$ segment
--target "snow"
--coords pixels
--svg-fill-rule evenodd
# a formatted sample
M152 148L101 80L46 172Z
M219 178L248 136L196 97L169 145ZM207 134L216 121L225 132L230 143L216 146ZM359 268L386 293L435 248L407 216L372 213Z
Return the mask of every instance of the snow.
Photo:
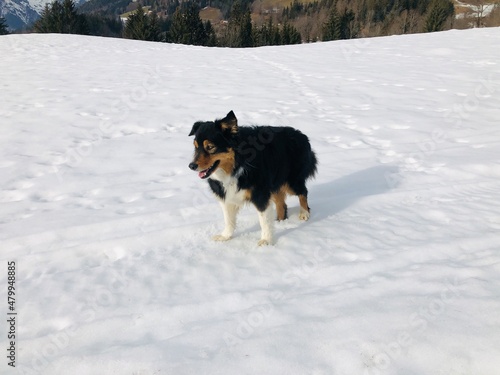
M0 282L2 297L0 335L3 348L7 348L7 261L16 261L16 369L9 367L6 357L0 363L2 374L364 374L497 374L500 363L500 132L500 27L417 35L251 49L219 49L67 35L13 35L0 37L0 153L0 239L2 244ZM241 124L291 125L307 133L320 161L318 177L309 183L310 221L299 222L297 199L288 198L290 219L276 224L275 245L258 248L260 229L254 207L242 210L234 239L223 244L209 238L223 229L222 213L204 181L187 168L193 151L189 132L194 121L221 118L233 109Z

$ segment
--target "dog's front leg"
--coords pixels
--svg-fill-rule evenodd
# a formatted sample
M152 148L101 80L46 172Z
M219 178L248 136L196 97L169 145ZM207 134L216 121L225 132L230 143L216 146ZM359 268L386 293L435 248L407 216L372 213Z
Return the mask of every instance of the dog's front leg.
M229 240L232 236L236 227L236 217L239 210L240 206L223 202L221 204L224 216L225 227L221 234L213 236L213 240L218 241L225 241Z
M272 204L269 203L264 211L258 210L260 226L261 226L261 238L257 245L261 246L272 245L272 240L274 229L274 218Z

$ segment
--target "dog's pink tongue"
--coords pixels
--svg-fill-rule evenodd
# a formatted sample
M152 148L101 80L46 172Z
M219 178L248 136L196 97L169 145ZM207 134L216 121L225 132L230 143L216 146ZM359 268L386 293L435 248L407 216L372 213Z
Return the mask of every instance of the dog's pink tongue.
M206 174L207 171L205 169L204 171L200 171L198 175L199 175L200 178L204 178Z

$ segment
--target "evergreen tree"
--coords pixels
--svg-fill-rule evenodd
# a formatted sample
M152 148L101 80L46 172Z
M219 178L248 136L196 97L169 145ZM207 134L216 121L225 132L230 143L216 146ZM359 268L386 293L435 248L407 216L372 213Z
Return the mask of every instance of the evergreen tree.
M147 15L143 7L139 5L139 6L135 12L129 16L125 26L124 33L125 38L149 41L161 41L161 31L159 19L156 13L153 12L151 15Z
M75 3L71 0L64 0L63 2L55 1L50 4L46 4L39 20L36 21L33 27L33 31L39 33L51 33L74 34L89 34L88 25L85 17L77 13Z
M228 24L225 35L223 39L223 45L230 47L250 47L254 45L253 40L253 30L249 8L247 4L243 4L240 0L236 0L233 4L230 14Z
M205 24L205 32L207 36L207 41L206 46L212 47L217 46L217 37L214 29L210 21L208 19Z
M154 12L149 16L148 17L148 33L147 40L150 41L162 41L161 32L160 21L158 16L156 12Z
M324 41L328 41L341 39L342 34L341 29L342 31L341 24L341 19L337 10L336 1L331 8L330 14L327 20L323 26L323 30L322 39Z
M142 40L148 40L149 32L149 24L148 19L143 7L140 4L136 11L129 16L127 20L125 25L124 34L125 38L131 39Z
M283 23L281 42L284 45L297 44L301 44L302 40L301 36L297 29L294 26L290 25L288 21L285 21L284 25Z
M273 34L276 30L276 29L273 23L273 19L271 16L266 23L259 28L255 28L253 37L255 46L263 46L272 45L274 39ZM279 29L278 32L279 34Z
M243 13L239 27L239 47L253 47L254 43L253 42L253 34L251 18L250 9L248 9Z
M427 32L432 32L439 31L443 30L445 23L450 16L451 18L454 14L454 7L453 3L449 0L434 0L430 6L430 10L428 15L426 19L424 31Z
M187 44L189 43L190 38L186 19L186 15L181 6L179 6L174 13L172 18L172 22L168 32L167 40L172 43Z
M355 13L351 10L345 9L345 11L344 12L340 18L340 39L350 39L356 36L354 32L353 33L353 28L352 26L354 22L355 18Z
M191 3L187 10L187 24L191 39L189 44L198 45L207 45L208 36L206 33L205 25L203 23L199 15L200 11L200 7L195 3Z
M215 33L210 23L210 31L203 23L199 15L200 8L194 3L184 3L178 7L174 14L171 27L170 27L168 40L173 43L177 43L195 45L207 45L211 36L212 39L212 43ZM210 36L207 32L208 30L212 35Z
M5 35L9 33L8 31L8 27L5 18L1 17L0 18L0 35Z
M105 17L95 14L84 14L88 27L90 36L91 35L110 37L121 37L123 33L123 22L118 18Z

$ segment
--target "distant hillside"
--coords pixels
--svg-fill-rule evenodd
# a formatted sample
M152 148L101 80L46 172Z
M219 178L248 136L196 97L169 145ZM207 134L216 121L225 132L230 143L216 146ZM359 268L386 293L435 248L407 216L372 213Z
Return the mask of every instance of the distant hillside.
M128 7L132 3L131 0L90 0L81 5L78 9L83 13L94 13L99 14L105 16L117 16L121 14L126 12Z
M5 18L10 29L13 30L17 30L22 29L31 24L38 19L46 4L51 3L51 0L0 0L0 16ZM75 4L81 4L88 0L74 0Z
M12 30L16 30L24 28L27 25L35 21L39 16L38 11L33 8L27 0L0 0L0 15L6 19L8 27Z
M231 9L237 1L251 9L251 18L255 26L259 27L271 18L277 25L287 21L299 31L304 41L314 41L322 38L324 25L331 16L332 9L336 8L343 28L342 35L351 37L365 37L413 33L425 31L426 22L436 2L431 0L408 0L404 1L382 0L375 1L371 0L193 0L203 10L199 13L203 20L209 20L215 24L229 19ZM135 2L131 0L75 0L81 13L116 18L121 14L135 9L139 5L148 6L163 19L170 17L184 0L141 0ZM453 2L455 13L441 29L478 27L500 25L500 9L496 0L442 0ZM49 0L0 0L0 15L6 18L8 26L13 30L22 29L36 20Z

